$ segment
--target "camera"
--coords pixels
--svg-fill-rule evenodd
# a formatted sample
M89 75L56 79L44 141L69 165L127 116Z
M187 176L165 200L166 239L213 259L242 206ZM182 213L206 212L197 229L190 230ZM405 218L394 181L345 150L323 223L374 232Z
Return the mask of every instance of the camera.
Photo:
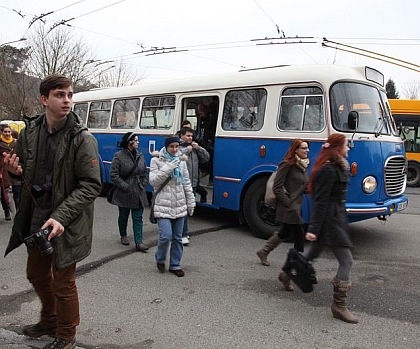
M24 238L25 245L29 248L31 248L38 247L41 253L41 255L47 256L53 253L54 249L52 243L47 239L49 234L50 234L52 229L51 227L46 227L48 228L37 230L29 235L28 237Z
M52 191L52 183L48 181L46 183L40 184L32 185L31 190L31 192L35 199L37 199L39 198L46 193Z

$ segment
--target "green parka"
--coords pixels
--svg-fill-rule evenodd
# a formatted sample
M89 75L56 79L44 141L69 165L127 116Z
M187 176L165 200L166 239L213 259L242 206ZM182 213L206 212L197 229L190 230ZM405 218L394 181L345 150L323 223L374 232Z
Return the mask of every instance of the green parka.
M101 186L100 170L98 158L98 151L96 139L91 135L83 125L81 119L74 113L70 112L64 129L62 138L57 148L54 160L53 181L53 213L49 216L61 223L66 228L62 235L53 239L56 256L56 268L61 269L80 261L91 253L94 201L100 192ZM9 243L5 253L5 256L23 243L23 238L30 234L31 212L33 201L29 191L32 185L37 165L38 143L39 136L45 114L24 119L26 126L21 132L16 147L16 153L19 157L25 182L22 187L20 208L16 215Z

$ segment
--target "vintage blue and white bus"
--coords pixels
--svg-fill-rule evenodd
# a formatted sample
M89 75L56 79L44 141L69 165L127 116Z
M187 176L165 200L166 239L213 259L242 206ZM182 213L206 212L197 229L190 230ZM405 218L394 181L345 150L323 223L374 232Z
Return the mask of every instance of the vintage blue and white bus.
M392 214L406 208L408 201L405 195L407 165L403 143L397 134L384 88L384 76L376 70L369 67L350 67L330 65L310 65L305 66L281 66L261 69L245 70L228 74L221 74L125 87L100 89L74 94L74 111L85 120L87 126L98 141L104 187L111 182L109 170L114 153L119 149L119 143L123 134L128 131L135 131L140 141L139 148L149 164L152 152L163 147L165 137L176 133L180 128L182 120L189 119L198 135L202 134L205 116L197 111L201 105L212 111L214 119L212 165L213 175L211 184L208 178L201 178L201 184L210 192L206 202L197 204L219 209L238 211L240 219L248 224L255 235L265 238L272 234L275 224L262 204L267 179L276 168L294 138L306 139L310 145L310 158L312 163L330 133L342 133L347 137L350 149L349 158L351 177L346 205L350 223L375 217L384 220ZM303 218L307 221L310 216L310 198L306 197L302 211Z

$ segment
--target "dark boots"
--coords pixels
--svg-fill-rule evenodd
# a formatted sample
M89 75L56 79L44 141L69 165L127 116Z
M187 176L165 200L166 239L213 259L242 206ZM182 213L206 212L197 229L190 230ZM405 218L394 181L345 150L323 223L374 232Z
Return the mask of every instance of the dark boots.
M358 323L358 319L352 314L350 312L347 307L347 293L350 289L351 283L349 280L345 281L335 277L332 282L333 286L333 304L331 305L331 309L334 317L348 323Z
M270 265L267 259L268 254L278 246L281 242L281 240L278 235L278 232L274 232L274 233L267 241L264 247L256 252L257 256L261 259L261 264L265 266L269 266Z
M5 216L5 220L9 221L11 220L11 216L10 209L9 211L8 209L4 211Z

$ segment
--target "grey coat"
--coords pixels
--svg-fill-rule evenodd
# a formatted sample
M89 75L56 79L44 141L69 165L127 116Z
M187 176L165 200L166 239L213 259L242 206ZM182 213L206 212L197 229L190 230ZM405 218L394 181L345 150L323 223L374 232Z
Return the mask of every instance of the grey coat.
M116 187L112 200L112 204L120 207L131 208L138 208L147 206L148 202L146 192L146 188L148 184L148 176L147 169L143 153L135 151L135 157L130 150L126 149L116 152L113 158L110 170L111 179ZM137 166L133 173L127 178L124 177L129 174L136 161Z
M307 170L301 168L296 165L287 166L287 162L281 163L276 175L273 185L273 191L277 199L276 210L276 219L278 222L290 224L299 224L303 223L301 215L301 208L303 200L303 194L306 189L308 181L308 177Z
M349 176L348 171L343 169L340 164L329 164L319 169L314 178L313 195L313 202L312 215L308 231L316 235L319 243L330 246L353 247L349 234L347 216L345 206Z
M188 156L187 166L190 179L192 187L195 188L198 186L199 178L199 164L203 164L208 162L210 160L210 156L206 149L200 146L196 149L189 150L188 146L181 145L179 149L180 149L181 153Z

